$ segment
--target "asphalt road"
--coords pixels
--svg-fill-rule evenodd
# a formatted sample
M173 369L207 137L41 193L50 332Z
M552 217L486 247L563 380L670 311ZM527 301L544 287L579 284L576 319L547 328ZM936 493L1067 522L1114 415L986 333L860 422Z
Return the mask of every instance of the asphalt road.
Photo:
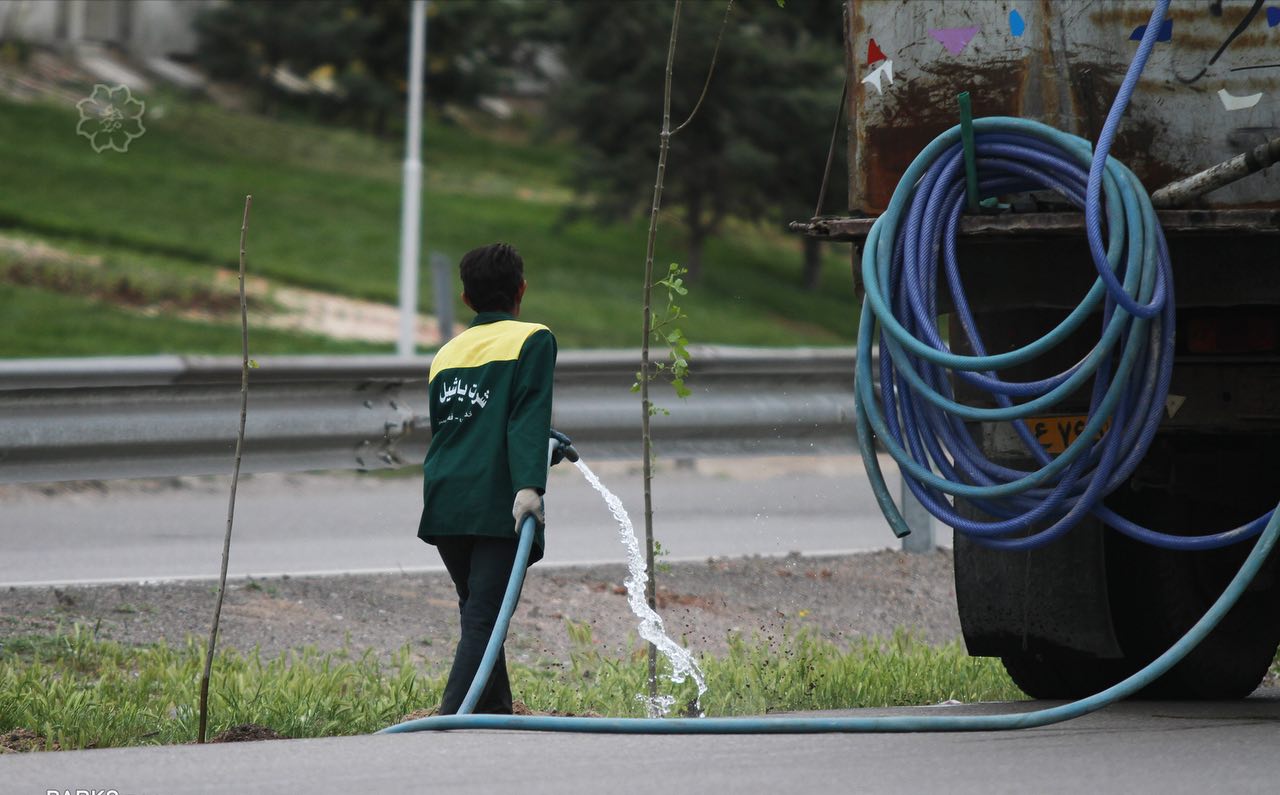
M217 577L228 499L229 477L179 480L178 486L123 482L99 488L60 488L50 497L28 487L6 487L0 494L0 586ZM854 456L710 459L665 467L655 482L655 535L674 560L727 556L851 552L897 546L872 497L861 462ZM260 475L241 479L238 490L230 571L232 577L441 569L438 556L415 537L421 495L420 477L376 477L339 473L318 475ZM623 560L623 549L604 503L570 464L553 469L547 494L548 548L543 566ZM619 495L635 523L642 527L642 488L637 465L603 461L592 466L605 484ZM887 465L896 492L897 472Z
M510 732L458 732L22 754L0 756L0 786L7 795L47 795L50 791L115 790L121 795L200 793L278 794L282 792L333 793L446 792L582 795L602 793L696 792L759 795L778 793L1074 793L1274 793L1280 780L1280 755L1275 754L1280 693L1265 690L1246 701L1230 703L1127 703L1057 726L1000 733L883 735L623 736ZM867 710L855 714L999 712L1031 707L1026 704Z

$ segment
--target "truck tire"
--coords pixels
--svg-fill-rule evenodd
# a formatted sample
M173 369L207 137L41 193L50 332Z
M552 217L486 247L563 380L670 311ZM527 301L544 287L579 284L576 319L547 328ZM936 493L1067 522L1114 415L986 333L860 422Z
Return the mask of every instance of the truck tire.
M1145 547L1125 539L1116 544L1126 549L1117 556L1124 561L1123 585L1113 579L1114 611L1117 632L1129 660L1142 667L1172 645L1202 616L1222 592L1247 550L1227 550L1189 554ZM1271 582L1249 590L1200 645L1166 674L1138 694L1139 699L1244 699L1258 687L1275 657L1280 640L1277 589Z
M1013 682L1029 696L1036 699L1063 700L1076 700L1104 690L1127 675L1123 668L1124 661L1093 658L1061 650L1036 651L1004 654L1001 658L1002 663Z
M1221 436L1208 439L1173 439L1156 450L1166 488L1121 487L1107 501L1117 512L1148 526L1189 534L1237 526L1275 507L1276 485L1280 480L1271 440ZM1214 604L1253 546L1250 541L1214 551L1180 552L1147 546L1112 531L1107 538L1108 576L1114 626L1126 658L1137 667L1144 666L1175 643ZM1273 555L1248 590L1207 638L1167 674L1140 693L1139 698L1186 699L1239 699L1255 691L1272 663L1280 640L1280 588L1276 573L1277 556Z
M1073 534L1035 553L1036 576L1028 579L990 553L968 552L960 538L956 543L956 582L961 621L971 653L1000 657L1012 680L1032 698L1075 699L1097 693L1125 679L1171 647L1216 601L1251 549L1251 541L1220 550L1189 552L1164 550L1132 540L1112 529L1098 527L1104 554L1093 558ZM1280 476L1280 458L1274 455L1275 438L1222 435L1207 437L1186 436L1158 439L1139 473L1106 500L1111 508L1145 526L1187 535L1237 526L1273 509ZM1280 643L1280 556L1274 554L1244 595L1212 633L1180 663L1136 696L1147 699L1238 699L1252 694L1267 673ZM1073 581L1086 582L1095 566L1103 582L1063 597L1058 571L1074 572ZM1101 619L1113 635L1110 650L1090 631ZM1104 612L1099 616L1089 597L1101 597ZM1058 625L1074 620L1067 633ZM980 516L961 502L961 509Z

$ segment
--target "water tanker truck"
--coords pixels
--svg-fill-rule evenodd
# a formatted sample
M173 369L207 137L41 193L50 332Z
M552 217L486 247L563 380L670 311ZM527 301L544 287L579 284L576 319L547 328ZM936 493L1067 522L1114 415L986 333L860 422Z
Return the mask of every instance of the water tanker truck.
M1134 383L1098 427L1089 423L1098 406L1097 373L1051 408L1008 420L961 418L951 426L985 457L984 472L1035 472L1087 433L1091 444L1123 432L1112 420L1158 390L1149 439L1137 433L1114 456L1144 448L1122 479L1099 488L1100 508L1085 512L1047 544L1002 549L973 534L955 533L955 585L964 638L971 655L999 657L1018 686L1036 698L1073 698L1099 691L1132 673L1170 646L1216 598L1251 547L1248 534L1206 550L1153 544L1116 529L1114 515L1181 540L1243 526L1272 510L1280 496L1280 165L1271 166L1280 154L1280 13L1261 2L1174 0L1115 133L1111 152L1152 194L1172 274L1173 307L1162 323L1173 365L1166 384ZM844 16L848 84L844 109L849 169L847 216L821 216L792 226L820 239L852 242L855 287L864 296L868 237L918 154L962 119L956 97L967 91L980 134L984 116L1034 120L1096 144L1149 19L1148 3L1028 0L972 2L847 1ZM953 245L966 306L962 310L940 270L923 285L949 350L962 355L994 355L1019 349L1062 325L1098 281L1081 206L1055 189L1014 190L1011 182L990 181L959 218L956 241L933 240L934 249ZM1227 698L1247 696L1262 680L1280 644L1280 585L1273 560L1209 639L1144 693L1152 697ZM1087 362L1117 306L1099 303L1082 323L1035 359L978 373L1010 383L1044 385ZM1003 397L954 374L933 385L967 407L998 409ZM965 520L995 522L1010 514L984 500L952 494L941 508ZM1060 519L1066 508L1031 520L1004 539L1029 538ZM962 484L981 481L950 453L941 456ZM999 157L980 137L976 157Z

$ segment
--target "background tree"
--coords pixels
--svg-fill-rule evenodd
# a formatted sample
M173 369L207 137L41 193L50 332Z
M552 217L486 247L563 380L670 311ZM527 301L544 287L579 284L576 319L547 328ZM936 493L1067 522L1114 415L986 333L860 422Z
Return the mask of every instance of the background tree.
M409 3L401 0L234 0L209 8L197 18L198 47L197 61L215 78L251 87L263 111L275 112L286 105L323 119L356 125L382 135L397 132L403 107L408 59ZM481 95L502 93L512 86L518 74L535 74L537 49L531 42L547 5L509 0L437 0L428 5L427 101L438 108L450 103L471 104ZM333 90L287 90L275 76L282 67L294 76L330 86Z
M815 77L792 85L784 97L778 97L774 107L788 107L790 117L796 120L776 143L780 166L776 175L779 181L777 214L769 219L783 224L813 216L827 156L831 146L832 129L841 113L841 100L845 76L843 29L843 3L820 0L791 0L786 5L787 24L792 26L793 60L808 64L798 69ZM837 130L825 204L818 212L844 214L847 209L847 152L843 122ZM818 289L823 243L816 238L805 236L802 240L803 258L801 284L808 290Z
M198 38L197 61L214 78L253 87L262 112L274 112L289 95L275 78L277 70L283 67L303 76L330 57L338 45L342 2L338 0L284 0L268 3L253 2L249 0L234 0L205 10L197 17L195 25Z
M836 0L796 0L781 9L771 0L745 0L724 35L713 90L708 92L697 123L672 141L670 159L676 165L665 188L668 205L677 207L687 235L689 279L701 275L704 244L729 217L780 222L812 215L844 76L840 2ZM666 55L651 43L663 40L672 14L665 0L638 0L622 4L571 2L560 5L546 29L557 38L568 75L553 97L553 118L573 131L582 150L573 179L591 201L577 210L612 219L631 217L646 205L654 150L649 121L661 113L652 86L661 84ZM719 3L693 3L686 7L681 22L681 46L676 58L671 113L688 114L702 90L702 70L711 57L723 12Z

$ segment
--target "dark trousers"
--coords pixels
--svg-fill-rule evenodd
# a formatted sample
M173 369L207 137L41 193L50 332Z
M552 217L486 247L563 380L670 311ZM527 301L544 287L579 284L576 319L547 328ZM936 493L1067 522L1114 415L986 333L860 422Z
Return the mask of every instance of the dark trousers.
M440 707L439 714L456 714L461 705L479 667L496 621L513 567L518 542L516 538L507 539L476 536L436 537L434 541L458 593L461 619L461 634ZM505 651L501 649L496 663L474 711L478 714L512 714L512 697L505 660Z

